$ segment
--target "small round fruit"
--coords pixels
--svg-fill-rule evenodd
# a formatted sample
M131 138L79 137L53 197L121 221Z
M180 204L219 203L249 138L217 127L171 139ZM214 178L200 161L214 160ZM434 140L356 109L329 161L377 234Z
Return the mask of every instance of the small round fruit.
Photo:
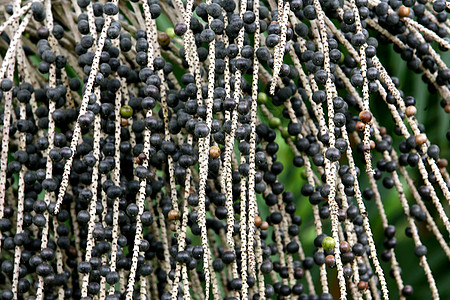
M417 110L415 106L411 105L412 106L408 106L405 111L405 114L409 117L414 116L417 112Z
M260 227L262 223L262 220L260 216L256 216L255 219L255 225L256 227Z
M171 38L173 38L177 35L175 33L174 28L170 27L171 28L167 28L165 31L167 35Z
M164 32L162 32L158 34L158 42L162 47L166 47L167 46L170 44L170 38L168 34Z
M267 230L269 227L269 223L267 221L263 221L260 226L261 229L263 230Z
M220 157L221 151L219 147L217 146L212 146L210 149L210 155L212 159L216 159Z
M357 121L355 125L355 128L356 130L361 132L364 131L365 127L365 124L361 121Z
M360 281L357 285L359 290L366 290L368 287L368 283L365 281Z
M369 111L365 110L364 110L359 113L359 117L362 122L366 124L370 122L372 119L372 115Z
M427 142L427 139L426 135L422 133L423 134L420 134L416 136L415 137L415 143L418 145L422 145Z
M168 216L169 220L175 220L179 219L179 215L178 211L174 210L170 210L172 211L169 211Z
M285 129L284 126L281 130L281 133L282 137L286 139L291 137L291 136L288 131L286 127Z
M328 267L333 268L336 266L336 257L335 259L334 255L327 255L325 258L325 263Z
M267 94L263 92L259 92L257 97L257 101L262 104L266 104L268 101L269 100Z
M125 105L121 107L120 112L121 116L124 118L128 118L132 117L133 113L133 111L132 107L128 106L129 105Z
M281 120L278 118L274 117L269 120L269 126L274 129L275 128L279 128L277 127L281 126Z
M335 240L331 237L328 236L324 238L322 242L322 246L325 251L331 251L335 246Z
M401 18L406 17L408 16L410 12L410 8L407 7L402 5L402 7L401 5L398 11L398 14Z

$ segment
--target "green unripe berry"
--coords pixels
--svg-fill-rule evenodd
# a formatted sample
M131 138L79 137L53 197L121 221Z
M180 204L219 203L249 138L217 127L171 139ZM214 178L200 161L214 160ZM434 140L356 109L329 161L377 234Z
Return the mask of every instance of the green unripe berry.
M335 246L335 240L331 237L328 236L324 238L322 242L322 246L325 251L329 251L333 249Z
M121 107L120 111L120 115L124 118L128 118L132 117L133 113L133 111L132 107L128 106L129 105L125 105Z
M171 38L174 38L176 35L174 31L174 28L170 27L171 28L167 28L165 31L167 35Z
M269 100L267 94L263 92L259 92L257 97L257 101L262 104L266 104L268 101Z
M269 120L269 125L272 129L279 128L277 127L281 126L281 120L278 118L274 117Z
M290 136L290 138L294 143L298 141L298 137L296 136Z
M291 137L291 136L288 131L286 127L285 129L284 126L281 131L281 134L283 138L287 139Z

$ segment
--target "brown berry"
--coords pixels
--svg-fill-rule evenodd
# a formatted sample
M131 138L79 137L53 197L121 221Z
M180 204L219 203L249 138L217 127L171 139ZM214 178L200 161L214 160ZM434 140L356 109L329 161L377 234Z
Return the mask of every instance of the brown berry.
M221 151L219 147L217 146L212 146L210 149L210 155L212 159L216 159L220 157Z
M122 118L121 121L121 126L124 127L129 125L129 123L127 119Z
M444 107L444 111L448 114L450 114L450 104L448 104Z
M401 5L398 11L398 15L402 18L406 17L408 16L410 12L410 8L407 7L402 5L402 7Z
M71 246L66 250L66 254L70 257L74 258L77 257L77 251L75 247L73 246Z
M357 286L358 286L359 291L360 290L364 290L368 289L368 283L365 281L360 281Z
M439 168L446 168L448 165L448 161L446 160L448 159L442 158L437 161Z
M384 127L380 127L379 130L381 136L383 136L387 134L387 129Z
M142 164L147 157L144 153L140 153L136 159L136 163L138 164Z
M343 209L339 209L338 212L338 218L340 222L341 220L341 222L345 220L347 216L346 212L347 211Z
M406 116L410 117L414 116L417 112L417 111L416 107L411 105L412 106L408 106L405 111Z
M425 142L426 144L427 138L425 134L420 134L416 136L415 137L415 143L420 146L421 144L422 146Z
M256 216L255 219L255 225L256 227L260 227L262 223L262 220L260 216Z
M269 223L267 221L263 221L260 226L260 229L265 230L267 230L269 227Z
M171 223L169 227L172 232L176 232L177 230L176 226L177 227L174 223Z
M328 267L333 268L336 266L336 260L334 256L335 255L327 255L325 258L325 263Z
M340 250L342 253L346 253L350 251L351 249L351 248L348 242L346 241L341 241L340 244Z
M372 119L372 115L369 111L365 110L364 110L359 113L359 117L362 122L366 124L370 122Z
M364 131L365 125L362 121L357 121L355 125L355 128L356 130L361 132Z
M167 33L163 32L162 32L158 34L158 43L163 47L164 47L168 46L170 42L170 38Z
M294 271L294 277L295 279L299 279L303 278L304 274L304 270L301 268L295 268Z
M179 219L179 215L178 211L174 210L170 210L172 211L169 211L168 216L169 220L175 220Z

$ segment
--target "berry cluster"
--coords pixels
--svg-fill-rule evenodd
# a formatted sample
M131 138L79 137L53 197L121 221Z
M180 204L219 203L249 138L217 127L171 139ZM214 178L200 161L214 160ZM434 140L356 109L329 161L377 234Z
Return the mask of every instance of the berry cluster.
M450 178L438 145L431 143L417 117L416 98L401 91L399 79L390 76L376 50L391 43L411 71L420 73L430 92L439 95L444 112L450 113L450 71L440 54L450 49L449 2L442 0L296 0L282 1L186 0L76 1L18 0L4 6L5 18L0 25L2 62L0 70L1 144L0 163L0 300L23 299L174 299L361 299L405 298L413 295L413 287L403 280L396 250L398 232L385 205L388 200L400 202L407 235L431 297L439 300L438 281L433 277L421 231L429 231L450 260L448 207ZM315 239L307 245L301 238L299 206L309 206L315 230ZM297 191L289 191L281 180L284 169L300 168L305 177L291 179L299 182ZM384 245L375 244L372 228L374 216L381 219L385 237ZM293 152L293 164L285 165L281 150ZM395 189L396 199L383 199L383 189ZM383 106L393 116L377 115L374 106ZM329 286L336 276L339 289Z

